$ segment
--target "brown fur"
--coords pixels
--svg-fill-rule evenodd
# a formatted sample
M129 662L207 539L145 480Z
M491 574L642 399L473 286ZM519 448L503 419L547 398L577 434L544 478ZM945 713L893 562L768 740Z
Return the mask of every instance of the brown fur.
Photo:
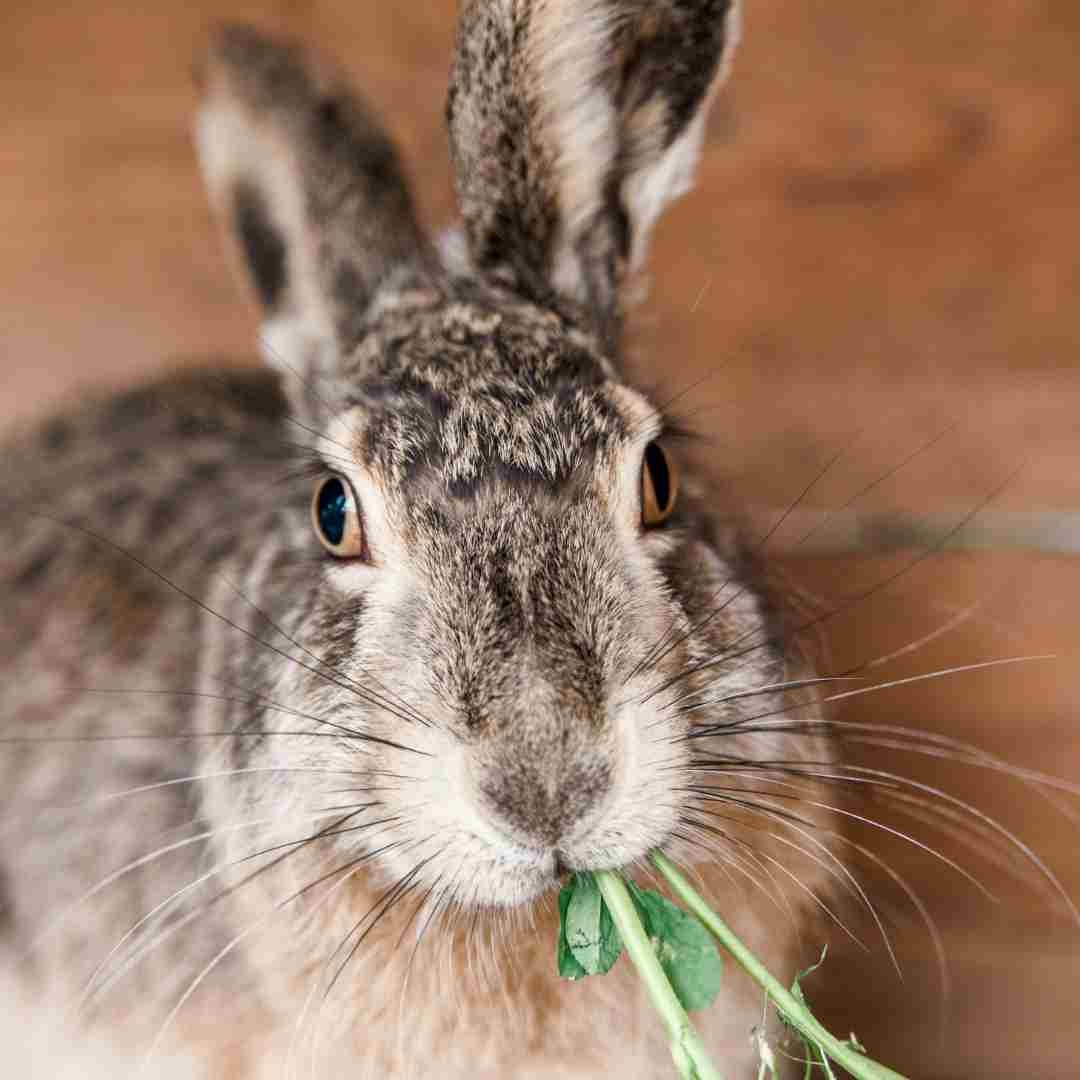
M84 406L11 446L0 571L18 630L4 638L3 724L10 752L0 757L10 958L20 1010L75 1004L95 1069L122 1076L149 1050L152 1069L191 1060L189 1075L276 1077L290 1060L325 1074L528 1077L663 1074L669 1052L629 968L573 986L554 976L554 890L564 869L639 868L657 844L698 872L706 891L784 979L794 972L804 895L773 885L772 865L788 861L776 819L738 801L713 804L699 789L753 798L755 784L733 766L716 781L702 754L767 766L828 760L822 740L754 727L753 718L792 699L759 689L800 673L725 521L703 484L687 471L674 515L660 529L643 528L639 489L644 447L666 435L666 417L620 375L621 290L659 208L686 187L705 106L732 44L731 5L495 0L465 4L448 113L470 256L465 270L443 268L416 222L395 152L364 106L327 64L245 28L225 28L209 50L198 138L209 188L242 254L266 314L262 346L279 373L241 378L222 368ZM344 477L362 516L367 559L334 560L319 546L308 514L313 482L330 472ZM727 1071L751 1069L760 997L734 975L700 1026ZM739 886L747 878L778 894L775 914ZM586 113L567 125L563 107L577 94ZM800 813L812 828L827 817L810 803ZM55 1059L39 1047L30 1066L47 1071ZM826 873L798 871L811 892Z

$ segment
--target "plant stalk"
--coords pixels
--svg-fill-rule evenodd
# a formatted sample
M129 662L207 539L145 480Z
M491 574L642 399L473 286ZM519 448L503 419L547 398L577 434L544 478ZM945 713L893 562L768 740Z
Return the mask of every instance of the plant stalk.
M722 1080L722 1076L709 1059L703 1043L671 986L657 958L651 943L645 932L626 885L618 873L611 871L594 871L594 877L621 937L624 946L669 1033L673 1058L684 1080Z
M826 1054L858 1080L906 1080L902 1075L869 1059L847 1044L835 1038L789 990L779 983L715 912L705 902L675 866L659 850L651 854L652 861L675 894L710 931L747 974L763 988L785 1020L806 1037L818 1045Z

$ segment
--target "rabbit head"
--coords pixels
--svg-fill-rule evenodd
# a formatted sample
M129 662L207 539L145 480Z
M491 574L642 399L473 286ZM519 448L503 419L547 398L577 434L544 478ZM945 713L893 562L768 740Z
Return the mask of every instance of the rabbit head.
M662 409L628 384L620 366L621 293L662 207L688 187L709 100L732 50L736 17L731 0L477 0L463 5L447 113L468 264L450 271L418 224L394 148L338 74L294 47L237 27L218 34L205 69L198 144L211 196L230 226L264 312L262 344L324 469L313 482L313 515L282 526L275 552L251 558L241 581L263 614L289 635L298 664L221 649L210 668L259 689L250 729L269 728L270 702L286 702L312 731L310 761L321 768L364 773L380 841L346 828L336 841L396 879L469 905L513 905L546 891L562 869L623 866L694 828L693 767L707 745L683 738L698 724L726 731L707 747L731 760L791 753L767 733L741 734L740 722L762 709L762 699L737 695L781 680L786 663L757 588L697 480L682 468ZM280 804L282 783L300 802L312 780L299 773L250 780L251 804ZM272 739L231 743L232 767L270 759ZM294 569L270 574L282 550Z

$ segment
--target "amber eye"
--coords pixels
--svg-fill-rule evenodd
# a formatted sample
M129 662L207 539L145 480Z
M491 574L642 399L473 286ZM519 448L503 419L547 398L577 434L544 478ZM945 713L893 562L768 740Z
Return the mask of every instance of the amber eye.
M336 475L331 475L319 480L312 499L312 522L319 540L330 553L340 558L366 557L365 538L356 499L350 486L346 480Z
M657 443L653 442L646 447L642 464L641 485L641 504L642 524L646 527L654 527L662 524L673 512L678 490L678 477L674 463L663 448Z

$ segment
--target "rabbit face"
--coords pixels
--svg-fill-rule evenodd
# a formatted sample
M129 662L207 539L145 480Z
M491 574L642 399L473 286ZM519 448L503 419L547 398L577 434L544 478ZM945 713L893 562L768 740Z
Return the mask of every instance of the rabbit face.
M664 417L619 374L620 286L641 257L656 213L688 185L708 101L733 40L732 11L726 1L670 5L590 0L590 4L473 2L464 6L447 108L468 258L456 271L444 265L417 225L392 146L338 75L299 52L238 27L223 32L210 56L198 139L210 192L229 222L266 313L263 349L283 375L295 418L335 479L313 522L329 549L313 588L297 585L268 602L294 612L296 593L311 593L307 615L293 632L316 666L276 670L262 689L266 699L299 693L337 738L314 739L311 760L320 769L359 772L381 820L376 863L393 879L448 891L458 903L507 905L529 899L550 886L562 869L620 866L641 858L685 824L691 753L683 736L692 720L728 724L742 715L733 694L776 679L783 663L771 640L760 601L691 476L676 493L673 474L661 478L663 513L658 516L650 469L667 465ZM338 844L369 851L370 841L346 826ZM256 742L233 767L270 752ZM723 752L738 753L739 738L728 734ZM316 545L296 532L296 554ZM252 803L271 799L252 781Z
M382 318L341 368L341 410L324 422L325 473L346 496L356 541L345 553L320 554L318 521L297 533L296 561L319 553L312 611L292 634L310 655L330 662L332 670L270 670L270 679L301 678L300 686L272 681L261 688L266 700L305 700L311 714L332 720L342 739L316 739L311 761L321 768L355 775L352 786L377 790L381 868L395 881L422 863L414 883L449 890L459 904L508 905L528 900L552 886L561 870L621 866L642 858L683 824L690 751L681 737L692 722L733 722L741 715L738 700L685 712L687 706L776 680L781 667L754 589L744 586L729 545L706 513L692 476L675 487L675 445L667 447L670 517L649 523L647 448L665 445L664 418L571 323L536 306L495 293L485 301L474 287L467 299L420 298ZM312 803L312 779L301 773L251 787L266 814L280 804L282 783L294 786L291 803ZM272 767L274 746L236 748L231 767ZM361 858L369 838L346 831L337 843ZM270 594L286 619L294 589L286 586ZM369 737L358 766L354 731ZM241 665L227 680L251 680ZM725 649L746 654L726 664ZM272 727L263 714L251 726Z
M425 1075L659 1075L669 1052L645 1027L619 977L570 988L551 972L556 912L534 900L566 870L630 866L658 845L726 890L729 871L755 880L790 852L768 826L786 811L753 803L763 784L801 780L798 823L830 818L827 802L803 797L829 753L815 733L767 723L789 672L763 594L712 498L687 466L665 411L631 386L620 359L621 295L662 205L687 187L710 93L725 68L735 28L728 0L464 0L447 113L465 249L453 267L419 228L392 144L338 74L294 46L236 26L217 34L205 66L198 140L205 177L264 311L260 340L273 375L206 371L84 410L24 448L7 471L24 476L29 513L13 515L3 570L22 585L10 622L22 651L45 670L4 682L13 729L64 751L9 755L2 790L50 836L5 849L0 909L37 943L32 976L47 972L132 1047L157 1044L170 1024L214 1075L271 1076L311 1056L326 1075L411 1075L410 1056ZM748 987L727 989L707 1028L726 1066L749 1073L762 1000ZM787 970L794 969L797 921L776 928L732 889L726 906ZM795 882L810 898L832 869L814 856ZM477 946L474 930L516 933L507 952ZM428 926L436 963L412 965ZM465 971L441 980L442 956ZM597 1031L630 1032L613 1047Z

